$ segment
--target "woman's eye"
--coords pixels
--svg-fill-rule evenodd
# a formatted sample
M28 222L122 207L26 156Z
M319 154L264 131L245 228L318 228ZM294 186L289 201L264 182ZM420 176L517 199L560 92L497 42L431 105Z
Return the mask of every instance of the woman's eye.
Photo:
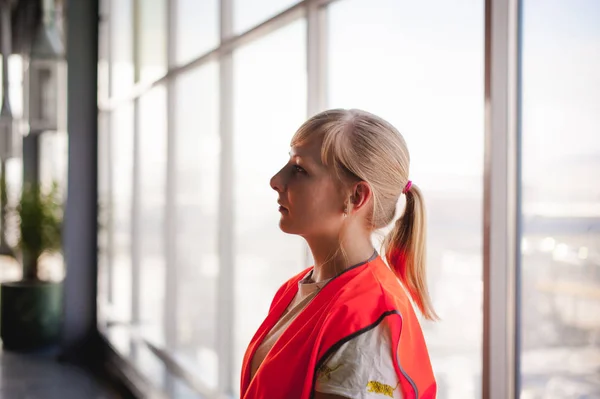
M306 173L306 171L301 167L297 165L293 165L294 172L299 173Z

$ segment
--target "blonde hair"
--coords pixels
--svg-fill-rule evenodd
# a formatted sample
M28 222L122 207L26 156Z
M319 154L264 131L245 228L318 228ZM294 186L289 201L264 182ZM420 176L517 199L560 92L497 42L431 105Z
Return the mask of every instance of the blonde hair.
M396 217L396 205L408 182L410 158L406 143L402 136L391 124L379 117L364 111L358 110L333 109L318 114L310 118L301 126L292 139L291 146L300 145L315 137L323 137L321 156L324 165L331 168L341 183L364 181L371 187L373 202L373 209L370 215L370 221L373 231L389 225ZM425 318L431 320L437 319L428 291L426 277L426 221L424 204L421 192L413 183L406 195L406 206L404 212L384 239L382 251L387 261Z

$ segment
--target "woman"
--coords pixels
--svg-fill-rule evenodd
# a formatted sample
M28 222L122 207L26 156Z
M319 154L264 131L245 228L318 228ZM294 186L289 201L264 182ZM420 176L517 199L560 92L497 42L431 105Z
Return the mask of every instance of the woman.
M419 190L409 179L409 154L403 138L393 126L377 116L358 110L329 110L316 115L303 124L293 137L289 162L271 179L271 187L278 193L281 231L302 236L309 246L316 264L289 280L276 293L268 314L247 349L242 368L241 397L245 399L308 398L436 398L436 385L423 335L409 298L415 303L426 319L436 319L427 290L425 270L425 218L423 201ZM406 208L384 240L385 263L374 249L371 241L372 233L392 223L396 213L396 205L401 194L406 194Z

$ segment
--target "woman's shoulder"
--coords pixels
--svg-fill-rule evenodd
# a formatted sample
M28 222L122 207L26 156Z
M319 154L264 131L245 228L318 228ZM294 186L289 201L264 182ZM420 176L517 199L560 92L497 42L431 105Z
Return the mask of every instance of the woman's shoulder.
M386 311L396 310L400 313L413 310L409 297L399 280L396 276L383 261L379 260L371 265L345 285L336 299L336 305L344 309L344 312L351 314L356 311L363 311L371 309L376 312L383 310Z
M382 394L395 398L402 398L394 364L395 360L393 354L391 333L388 321L384 320L371 329L362 332L346 342L334 351L328 354L317 371L317 378L315 390L319 392L339 395L347 397L364 398L377 397Z

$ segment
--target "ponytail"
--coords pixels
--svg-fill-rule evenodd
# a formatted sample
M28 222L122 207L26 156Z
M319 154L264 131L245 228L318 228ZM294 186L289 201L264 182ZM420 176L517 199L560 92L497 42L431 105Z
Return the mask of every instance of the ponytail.
M422 195L419 189L414 184L407 186L406 194L406 207L404 213L396 222L393 228L384 239L385 252L386 260L396 274L418 308L426 319L437 321L438 317L433 308L427 287L426 270L426 220L425 209Z

